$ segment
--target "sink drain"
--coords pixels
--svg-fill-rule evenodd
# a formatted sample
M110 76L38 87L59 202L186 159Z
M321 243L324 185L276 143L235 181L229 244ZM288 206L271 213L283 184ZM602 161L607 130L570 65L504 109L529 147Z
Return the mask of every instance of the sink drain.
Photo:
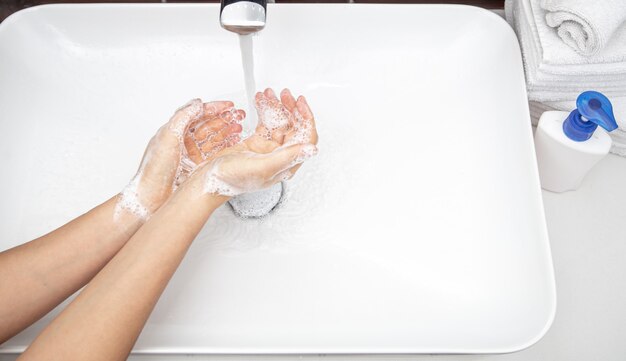
M228 203L236 215L242 218L260 218L270 213L278 207L283 198L285 186L282 182L276 184L270 188L255 192L245 193L232 198Z

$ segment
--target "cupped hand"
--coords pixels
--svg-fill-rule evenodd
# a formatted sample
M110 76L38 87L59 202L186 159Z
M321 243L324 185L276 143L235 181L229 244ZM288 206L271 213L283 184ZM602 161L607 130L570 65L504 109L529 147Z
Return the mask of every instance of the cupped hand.
M256 94L256 107L259 117L259 124L254 134L241 142L216 153L197 172L203 183L204 192L228 196L264 189L278 182L291 178L303 162L317 154L316 144L318 139L314 118L305 98L301 96L296 100L288 89L282 90L280 101L270 88Z
M206 138L200 145L205 149L222 149L232 144L241 131L241 126L237 123L245 116L242 112L235 109L233 103L228 101L220 101L204 103L199 99L194 99L176 111L169 121L161 127L149 142L137 173L119 197L117 211L124 209L143 219L147 218L159 208L177 187L195 167L194 159L197 155L192 147L184 147L185 135L189 129L199 132Z

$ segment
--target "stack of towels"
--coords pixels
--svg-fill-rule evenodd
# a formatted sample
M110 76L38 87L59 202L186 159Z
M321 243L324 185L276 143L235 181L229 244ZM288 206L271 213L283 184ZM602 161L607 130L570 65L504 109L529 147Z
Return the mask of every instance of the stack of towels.
M545 110L561 110L570 111L575 108L575 100L580 93L587 90L597 90L607 95L614 105L615 114L619 129L611 133L614 141L612 152L626 156L626 0L505 0L505 16L517 33L523 55L531 113L534 123Z

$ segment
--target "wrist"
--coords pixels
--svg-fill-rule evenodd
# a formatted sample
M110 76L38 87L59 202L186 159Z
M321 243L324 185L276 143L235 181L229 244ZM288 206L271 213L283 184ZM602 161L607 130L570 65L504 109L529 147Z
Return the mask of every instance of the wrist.
M135 211L127 206L123 198L123 194L119 193L111 198L106 202L95 209L101 208L108 209L107 213L111 214L113 228L112 229L113 232L120 232L125 235L127 241L146 221L148 217L143 217Z
M195 184L195 182L188 182L177 189L166 203L178 207L186 212L190 211L194 213L206 214L208 216L214 211L228 201L230 197L217 194L208 193L201 187Z
M131 181L118 195L117 210L119 211L123 210L133 215L143 222L150 218L165 202L171 192L171 188L165 187L161 185L153 186L149 181L136 176Z

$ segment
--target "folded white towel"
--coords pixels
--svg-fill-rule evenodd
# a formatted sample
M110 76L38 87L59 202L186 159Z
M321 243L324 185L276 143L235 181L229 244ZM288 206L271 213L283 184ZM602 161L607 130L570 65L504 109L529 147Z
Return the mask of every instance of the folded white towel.
M594 55L606 45L616 32L626 20L626 0L544 0L540 3L542 8L548 11L545 18L549 26L557 29L557 34L565 43L584 56Z
M546 22L546 11L540 5L540 0L505 0L505 12L508 20L516 31L522 50L526 72L528 94L530 100L541 101L554 101L575 99L580 92L591 89L600 91L611 97L626 96L626 24L615 31L613 38L605 47L594 56L588 57L579 54L561 40L557 34L556 30L548 26Z
M624 25L616 29L610 42L600 51L595 55L590 57L582 56L562 41L555 30L547 25L546 18L547 11L540 7L540 0L506 0L511 3L512 14L515 25L521 27L526 27L532 36L527 40L532 40L534 46L537 51L535 55L545 67L546 71L558 74L568 74L580 72L586 74L608 74L622 73L626 71L626 29Z

